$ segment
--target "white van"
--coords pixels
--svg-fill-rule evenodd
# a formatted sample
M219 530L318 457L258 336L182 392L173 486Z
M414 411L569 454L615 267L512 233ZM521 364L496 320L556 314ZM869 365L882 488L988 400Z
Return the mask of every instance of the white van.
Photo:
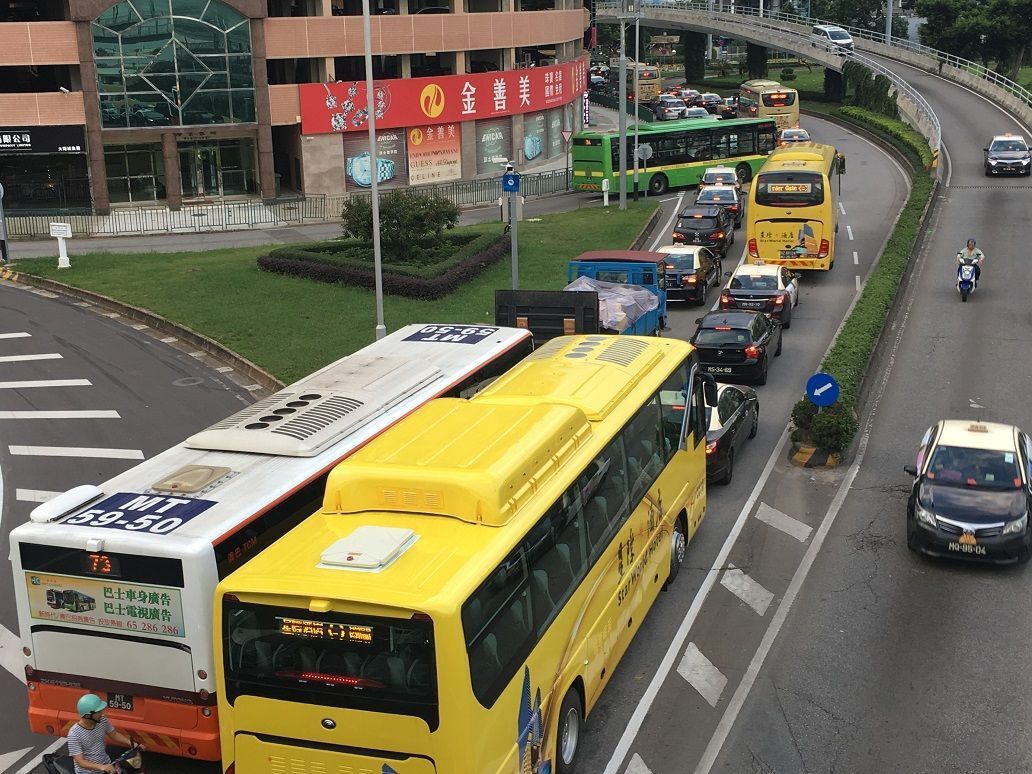
M839 27L832 25L814 25L811 34L814 39L813 46L821 45L828 50L831 51L838 49L844 52L853 52L854 48L854 44L853 40L847 31Z

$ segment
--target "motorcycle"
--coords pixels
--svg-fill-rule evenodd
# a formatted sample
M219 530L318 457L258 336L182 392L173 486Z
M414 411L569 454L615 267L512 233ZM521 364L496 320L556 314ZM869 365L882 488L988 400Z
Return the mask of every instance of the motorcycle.
M135 744L111 762L118 774L142 774L143 770L142 755L139 747ZM43 756L43 764L49 774L74 774L75 770L73 758L68 755L58 755L48 754Z
M977 259L958 255L957 257L958 267L958 274L957 289L961 296L962 302L966 302L970 294L974 291L976 284L975 285Z

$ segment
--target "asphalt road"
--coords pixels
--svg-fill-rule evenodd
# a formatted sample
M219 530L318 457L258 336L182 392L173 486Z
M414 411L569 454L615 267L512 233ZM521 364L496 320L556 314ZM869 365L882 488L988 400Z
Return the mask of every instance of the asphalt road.
M1032 317L1029 312L1032 282L1028 267L1032 187L1029 178L986 179L982 170L982 149L992 135L1012 130L1032 138L1032 131L976 95L937 78L885 60L924 94L940 118L949 162L944 195L891 340L897 347L886 387L873 419L867 453L822 549L713 770L724 772L1031 772L1032 672L1028 667L1032 625L1028 612L1030 569L984 567L918 557L906 549L904 518L911 480L901 466L913 463L916 446L925 429L941 418L976 418L1014 424L1032 431L1032 408L1026 392L1032 367ZM988 257L979 287L965 305L956 291L954 254L973 235Z
M678 774L692 770L721 715L677 672L653 679L681 625L695 616L694 605L712 582L714 566L741 513L755 501L752 491L776 454L793 404L802 395L806 379L816 370L861 282L870 270L908 193L908 178L883 150L826 121L804 116L802 123L817 141L831 143L846 153L848 172L843 180L837 262L833 272L803 275L801 303L795 310L791 329L785 332L783 355L771 364L769 384L758 389L761 408L760 432L736 461L734 480L728 488L711 487L707 517L691 546L680 576L652 610L590 717L583 749L582 771L593 773ZM692 642L730 673L744 671L747 647L758 619L751 610L743 615L741 598L726 593L721 605L701 611ZM762 532L767 526L753 524L739 540L739 549L729 561L747 572L755 572L765 551L770 573L777 578L791 575L800 543L779 533L771 537ZM763 502L787 512L799 486L809 485L810 473L796 469L795 476L762 495ZM671 334L687 338L694 330L700 307L670 312ZM657 694L635 735L636 707L654 690ZM738 260L744 246L744 232L739 230L733 255ZM661 244L668 243L669 228L664 230ZM726 270L738 261L727 261Z
M4 558L9 554L8 532L27 519L32 508L51 494L81 484L102 482L250 403L250 394L206 362L183 351L100 311L45 292L16 288L5 282L0 288L0 539ZM26 702L11 573L6 569L0 573L0 704L4 721L0 726L0 772L16 772L54 740L29 733L25 720ZM87 413L59 418L32 417L38 411Z

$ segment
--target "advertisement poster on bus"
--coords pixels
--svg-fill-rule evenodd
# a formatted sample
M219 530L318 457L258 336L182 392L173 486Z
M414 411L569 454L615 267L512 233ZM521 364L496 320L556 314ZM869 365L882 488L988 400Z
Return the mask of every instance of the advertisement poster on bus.
M812 268L818 256L823 235L823 222L815 220L798 221L758 221L755 225L755 236L760 260L804 268Z
M587 79L587 57L552 66L483 73L375 81L372 108L378 129L413 127L428 123L445 123L487 119L539 111L569 103L581 94ZM343 82L299 85L302 134L347 133L366 130L369 116L364 82Z
M374 172L379 186L398 186L408 184L408 163L405 146L405 130L391 129L376 132L377 154L375 170L372 165L367 134L344 137L345 170L348 182L363 188L371 187Z
M461 178L461 125L452 123L433 126L414 127L409 129L407 138L408 156L409 182L413 185L444 182Z
M31 618L38 620L76 624L143 634L186 637L181 592L176 588L122 582L111 579L97 579L33 572L25 572Z

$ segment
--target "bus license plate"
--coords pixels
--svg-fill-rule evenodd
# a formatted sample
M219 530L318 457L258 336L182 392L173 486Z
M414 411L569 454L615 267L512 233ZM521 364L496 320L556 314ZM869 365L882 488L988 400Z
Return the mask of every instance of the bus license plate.
M132 712L134 709L134 703L133 696L124 694L113 693L109 693L108 704L111 709Z
M780 251L780 255L781 259L794 259L800 257L795 251L791 250L784 250Z

